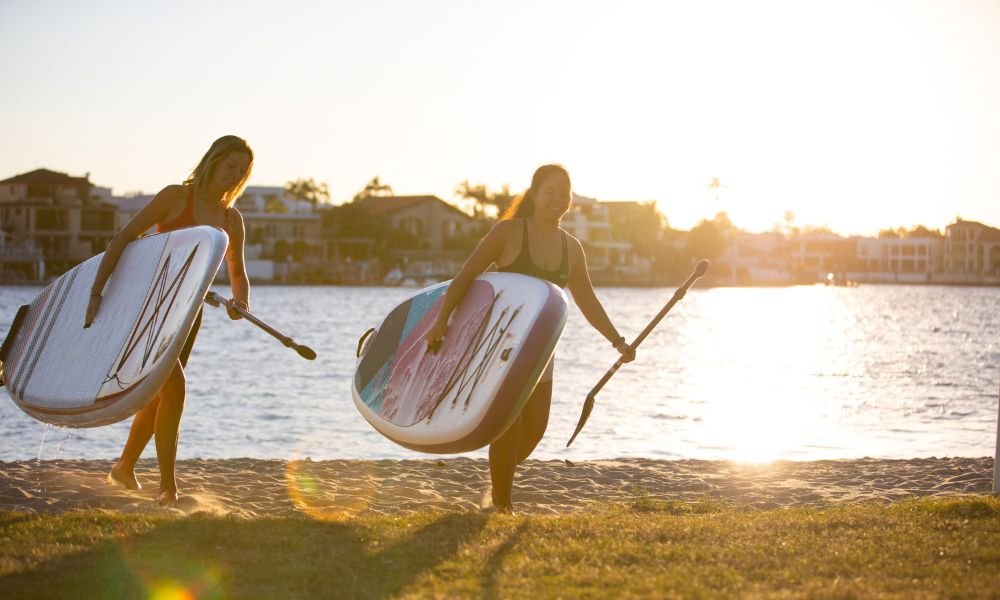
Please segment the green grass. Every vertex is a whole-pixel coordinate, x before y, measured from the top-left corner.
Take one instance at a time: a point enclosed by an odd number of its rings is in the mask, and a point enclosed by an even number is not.
[[[205,516],[180,517],[85,513],[42,515],[0,514],[0,598],[102,598],[125,597],[181,598],[444,597],[499,598],[574,597],[812,597],[825,598],[882,597],[1000,597],[1000,498],[975,496],[952,499],[923,499],[890,504],[841,505],[833,508],[758,511],[714,502],[664,502],[640,496],[632,504],[607,504],[589,512],[562,516],[504,516],[493,514],[427,512],[406,517],[366,516],[339,522],[314,521],[305,517],[246,520]]]

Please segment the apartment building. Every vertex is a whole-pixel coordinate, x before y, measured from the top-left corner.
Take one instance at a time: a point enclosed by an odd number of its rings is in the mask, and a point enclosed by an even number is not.
[[[16,248],[18,252],[40,252],[44,265],[43,277],[58,275],[93,255],[103,252],[116,230],[116,206],[108,201],[104,194],[90,182],[89,175],[74,176],[46,169],[39,169],[0,180],[0,226],[4,233],[6,247]]]
[[[944,258],[945,268],[948,272],[957,276],[972,277],[1000,277],[1000,229],[988,226],[978,222],[958,219],[955,223],[947,226],[944,244]]]

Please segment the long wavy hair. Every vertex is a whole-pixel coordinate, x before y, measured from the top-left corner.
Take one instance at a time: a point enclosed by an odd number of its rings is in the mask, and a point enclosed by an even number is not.
[[[559,173],[565,176],[569,181],[569,174],[566,168],[559,164],[547,164],[538,168],[533,175],[530,187],[522,193],[516,196],[500,218],[502,220],[525,217],[529,217],[533,214],[535,207],[535,198],[541,186],[551,175]]]
[[[196,191],[203,191],[204,187],[212,178],[218,164],[232,152],[239,152],[246,153],[249,158],[249,162],[246,173],[240,182],[232,189],[226,192],[223,197],[223,203],[226,208],[230,208],[243,192],[247,184],[253,166],[254,156],[252,149],[244,139],[234,135],[226,135],[216,139],[198,164],[184,182],[185,185],[193,185]]]

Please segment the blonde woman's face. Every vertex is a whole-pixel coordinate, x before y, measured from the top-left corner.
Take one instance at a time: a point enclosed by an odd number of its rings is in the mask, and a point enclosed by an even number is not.
[[[210,186],[218,190],[230,191],[237,187],[246,175],[250,166],[250,157],[246,152],[238,151],[233,151],[228,154],[217,164],[210,183]]]
[[[539,188],[535,201],[535,210],[544,212],[559,219],[569,210],[572,196],[569,178],[563,173],[554,173],[545,179]]]

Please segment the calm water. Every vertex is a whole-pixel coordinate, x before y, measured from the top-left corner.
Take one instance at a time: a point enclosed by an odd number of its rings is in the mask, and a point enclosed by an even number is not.
[[[871,286],[849,289],[816,286],[779,289],[715,289],[690,291],[640,348],[637,361],[624,367],[603,390],[589,424],[570,450],[564,448],[588,391],[614,361],[613,351],[574,308],[557,351],[556,384],[549,430],[533,457],[580,459],[625,456],[749,460],[871,457],[982,456],[994,453],[1000,371],[1000,289]],[[352,405],[349,383],[357,337],[409,292],[396,288],[256,287],[253,293],[255,313],[319,352],[317,361],[307,362],[245,322],[230,322],[220,309],[208,309],[188,368],[189,394],[181,432],[179,458],[259,457],[264,458],[381,458],[426,457],[394,445],[368,426]],[[26,416],[0,392],[0,459],[116,458],[127,435],[128,422],[95,429],[67,430],[48,427]],[[619,329],[631,339],[669,298],[674,289],[604,289],[597,291]],[[0,327],[5,333],[18,305],[29,302],[40,290],[33,288],[0,288]],[[144,456],[155,456],[151,443]]]

